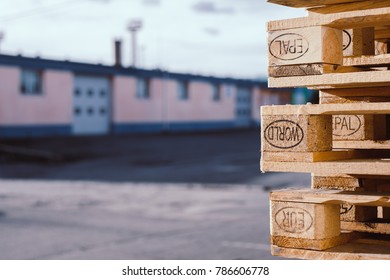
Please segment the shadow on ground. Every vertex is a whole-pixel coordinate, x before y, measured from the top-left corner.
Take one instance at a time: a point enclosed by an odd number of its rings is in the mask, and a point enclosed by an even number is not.
[[[1,144],[15,148],[11,152],[3,151],[0,158],[0,178],[67,180],[86,180],[114,182],[194,183],[231,184],[254,184],[261,185],[267,188],[275,188],[288,186],[292,184],[309,185],[309,175],[295,174],[281,174],[273,173],[261,174],[259,170],[260,147],[259,134],[258,130],[242,130],[233,132],[161,134],[83,137],[55,138],[46,138],[23,140],[10,140]]]

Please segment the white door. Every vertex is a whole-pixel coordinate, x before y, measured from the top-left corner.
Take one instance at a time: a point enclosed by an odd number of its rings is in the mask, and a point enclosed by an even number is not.
[[[106,134],[109,132],[110,118],[111,113],[110,110],[111,98],[110,83],[108,78],[100,77],[79,76],[75,76],[73,98],[73,133],[81,135],[94,134]]]
[[[239,87],[237,88],[236,103],[236,126],[241,127],[249,127],[251,124],[252,119],[251,100],[251,88]]]

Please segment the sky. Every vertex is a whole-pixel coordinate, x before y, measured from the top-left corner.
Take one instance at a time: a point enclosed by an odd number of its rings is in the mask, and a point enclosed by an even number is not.
[[[264,0],[13,0],[0,2],[0,31],[5,35],[0,44],[0,53],[64,60],[112,65],[114,60],[113,41],[117,38],[122,40],[123,64],[128,67],[131,63],[131,37],[127,27],[131,19],[141,19],[144,27],[137,33],[138,66],[147,69],[160,69],[177,72],[243,78],[264,78],[267,74],[267,46],[266,21],[305,16],[305,10],[285,7],[268,3]]]

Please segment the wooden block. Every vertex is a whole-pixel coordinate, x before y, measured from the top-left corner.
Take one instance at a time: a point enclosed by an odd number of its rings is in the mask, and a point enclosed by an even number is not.
[[[367,27],[365,28],[359,28],[343,30],[343,56],[354,56],[371,55],[375,55],[375,45],[374,34],[375,32],[374,27]]]
[[[294,115],[292,114],[287,115],[273,114],[262,114],[261,119],[262,134],[261,145],[261,151],[288,151],[295,152],[299,151],[303,152],[326,151],[330,151],[332,147],[331,124],[331,117],[317,116]]]
[[[338,205],[312,204],[308,203],[301,203],[278,201],[273,200],[271,203],[271,235],[305,239],[325,239],[334,237],[340,235],[340,230],[339,207]]]
[[[317,0],[267,0],[267,2],[292,7],[300,8],[305,7],[309,7],[325,5],[336,4],[351,2],[355,2],[362,1],[364,0],[321,0],[323,1]]]
[[[354,232],[349,232],[347,233],[341,233],[340,235],[330,238],[315,240],[308,239],[294,238],[282,236],[271,236],[271,244],[276,245],[280,247],[295,248],[309,249],[318,250],[323,250],[334,247],[339,245],[344,244],[360,237],[361,237],[361,234]]]
[[[332,119],[333,127],[332,133],[333,137],[333,141],[344,140],[369,140],[376,139],[374,132],[375,124],[373,115],[333,115]],[[380,119],[385,120],[385,116],[379,116],[378,120]],[[384,129],[377,129],[378,133],[383,132]],[[383,128],[383,126],[378,127]]]
[[[269,52],[268,57],[270,66],[305,64],[318,63],[335,64],[342,65],[342,31],[340,30],[327,27],[316,26],[314,27],[293,29],[273,32],[269,32],[268,42]]]

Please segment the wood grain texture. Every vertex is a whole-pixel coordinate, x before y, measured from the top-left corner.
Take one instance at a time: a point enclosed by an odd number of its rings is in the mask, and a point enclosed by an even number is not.
[[[382,8],[376,8],[364,10],[350,11],[313,16],[282,20],[272,21],[268,22],[268,31],[285,30],[289,29],[316,26],[327,26],[340,29],[359,28],[376,26],[389,25],[390,21],[390,7],[384,7]]]
[[[368,27],[364,28],[356,28],[344,30],[342,34],[343,36],[343,57],[354,56],[371,55],[375,55],[375,31],[374,27]]]
[[[308,9],[310,16],[319,16],[315,14],[332,14],[350,11],[358,11],[370,9],[387,7],[390,5],[389,4],[388,0],[381,0],[369,1],[366,0],[362,1],[348,1],[352,3],[339,3],[331,5],[327,4],[327,5],[311,8]]]
[[[361,157],[365,155],[365,153],[360,153],[359,151],[349,150],[344,151],[337,151],[315,152],[262,152],[261,157],[262,161],[293,162],[317,162],[326,161],[341,160],[357,158]]]
[[[369,243],[365,242],[366,239],[358,239],[351,242],[322,251],[318,251],[312,250],[288,248],[279,247],[275,245],[271,245],[271,255],[289,258],[307,259],[318,260],[390,260],[390,242],[386,242],[386,243],[373,240]]]
[[[342,174],[361,175],[390,175],[390,159],[352,159],[350,160],[336,161],[292,164],[288,162],[278,162],[260,161],[260,167],[262,172],[267,172],[271,171],[278,172],[291,172],[314,173],[332,174],[336,175],[342,173]]]
[[[390,85],[390,70],[384,70],[382,71],[377,71],[346,73],[338,73],[318,75],[305,76],[289,77],[280,77],[276,78],[270,77],[268,79],[268,86],[272,88],[289,87],[309,87],[315,89],[340,88],[363,87],[388,86]]]
[[[351,149],[383,149],[385,150],[390,149],[390,140],[373,140],[355,141],[351,141],[347,140],[349,141],[337,141],[333,142],[333,148],[340,149],[344,149],[348,148]]]
[[[344,203],[348,203],[353,205],[372,206],[381,206],[390,207],[390,193],[362,192],[331,190],[321,190],[299,189],[285,189],[283,190],[274,191],[270,193],[270,199],[273,201],[279,201],[290,202],[314,204],[335,204],[339,205]]]
[[[390,114],[390,103],[386,102],[379,102],[377,103],[355,103],[333,104],[318,104],[296,105],[289,105],[267,106],[261,106],[261,116],[284,115],[326,115],[349,114]]]
[[[341,221],[341,229],[344,230],[350,231],[365,232],[371,233],[386,234],[390,235],[390,223],[388,219],[387,222],[385,222],[378,220],[377,221],[373,220],[373,221],[366,222],[348,221]]]
[[[330,238],[314,240],[309,239],[295,238],[280,236],[271,236],[271,244],[281,247],[292,248],[308,249],[317,250],[325,250],[339,245],[344,244],[358,238],[362,238],[362,234],[355,232],[349,232],[347,233],[341,233],[340,235]]]
[[[315,64],[308,64],[292,65],[276,66],[272,66],[268,67],[268,77],[281,77],[298,76],[315,75],[319,75],[331,73],[345,73],[366,71],[366,69],[359,67],[340,66],[327,64],[322,64],[319,63]]]
[[[325,89],[320,91],[320,98],[333,98],[337,97],[342,98],[340,97],[349,98],[358,98],[356,97],[365,98],[385,98],[383,101],[367,100],[367,102],[387,102],[386,98],[390,98],[390,87],[370,87],[366,88],[363,87],[359,88],[354,88],[332,89]],[[338,102],[327,102],[330,103],[348,103],[344,102],[336,101]]]
[[[359,67],[368,66],[389,66],[390,64],[390,54],[386,53],[385,54],[371,55],[354,56],[348,57],[344,57],[343,60],[342,65],[345,66],[351,66],[349,67],[357,66],[355,67],[361,66]]]

